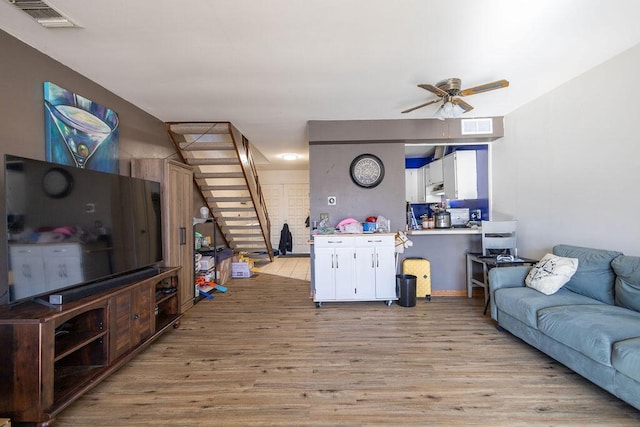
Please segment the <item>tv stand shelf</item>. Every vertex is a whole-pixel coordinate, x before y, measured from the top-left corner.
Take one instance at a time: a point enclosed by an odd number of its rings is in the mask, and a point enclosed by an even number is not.
[[[101,291],[54,308],[49,308],[31,301],[15,306],[0,307],[0,340],[3,344],[3,350],[0,354],[0,377],[8,380],[0,382],[0,417],[7,417],[18,423],[43,426],[51,425],[56,415],[71,403],[137,354],[172,326],[177,327],[181,316],[177,290],[179,267],[160,269],[152,278],[136,279],[117,287]]]

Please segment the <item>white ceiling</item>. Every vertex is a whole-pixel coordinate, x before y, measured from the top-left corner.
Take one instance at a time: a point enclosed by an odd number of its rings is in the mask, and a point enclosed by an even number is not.
[[[47,2],[77,22],[82,29],[45,29],[6,1],[0,1],[0,28],[92,80],[163,121],[205,121],[228,120],[234,123],[269,161],[265,168],[307,168],[306,121],[313,120],[432,118],[436,105],[403,115],[400,111],[431,99],[431,94],[415,85],[454,77],[463,79],[463,88],[507,78],[511,87],[464,98],[476,108],[466,115],[470,117],[504,115],[640,42],[640,3],[636,0],[396,0],[52,0]],[[612,75],[612,88],[593,88],[594,103],[602,102],[624,90]],[[299,153],[305,159],[283,167],[278,155],[285,152]]]

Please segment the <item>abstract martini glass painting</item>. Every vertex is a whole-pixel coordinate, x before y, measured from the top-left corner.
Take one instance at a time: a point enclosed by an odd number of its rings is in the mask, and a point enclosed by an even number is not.
[[[88,168],[105,172],[118,173],[118,149],[119,123],[117,115],[114,111],[49,82],[44,82],[45,121],[46,131],[46,160],[57,163],[73,165],[82,168]]]

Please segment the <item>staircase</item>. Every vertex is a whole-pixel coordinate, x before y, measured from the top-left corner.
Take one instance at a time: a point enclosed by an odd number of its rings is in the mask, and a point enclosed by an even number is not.
[[[249,141],[230,122],[167,122],[167,129],[170,137],[185,162],[194,168],[194,178],[212,214],[228,245],[236,252],[258,253],[267,255],[273,261],[273,253],[270,236],[270,225],[266,206],[251,153]]]

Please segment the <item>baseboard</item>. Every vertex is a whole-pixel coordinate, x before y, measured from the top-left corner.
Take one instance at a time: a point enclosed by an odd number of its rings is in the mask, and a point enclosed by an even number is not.
[[[432,296],[450,296],[463,297],[467,297],[467,290],[432,290]],[[484,297],[484,293],[481,289],[475,290],[475,288],[472,294],[475,298],[477,296]]]

